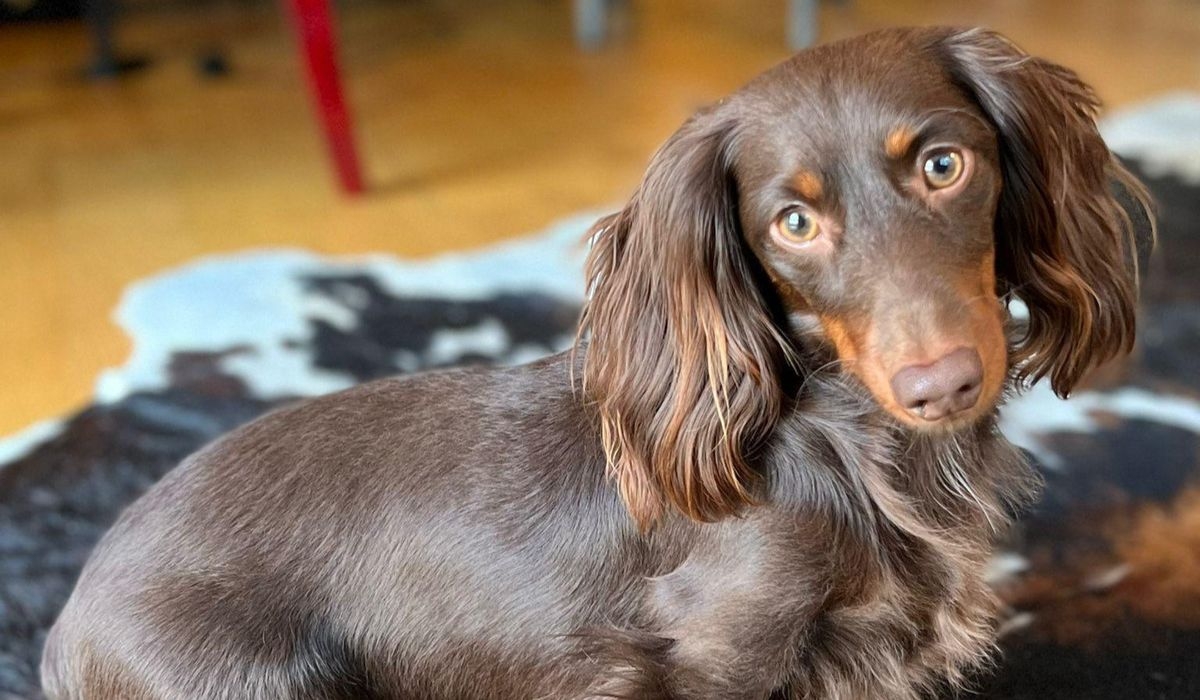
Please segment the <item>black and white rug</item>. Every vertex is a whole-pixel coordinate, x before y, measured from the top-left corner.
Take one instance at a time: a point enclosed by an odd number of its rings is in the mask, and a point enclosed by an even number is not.
[[[328,259],[297,251],[264,251],[199,261],[132,286],[116,314],[135,342],[129,362],[100,376],[94,404],[74,416],[41,424],[0,443],[0,698],[36,698],[36,667],[42,640],[92,545],[121,510],[188,452],[279,403],[343,388],[375,377],[471,362],[518,363],[566,347],[572,338],[581,296],[582,234],[595,215],[566,220],[539,235],[501,247],[414,263],[383,257]],[[1146,275],[1139,349],[1118,383],[1061,402],[1040,386],[1005,408],[1004,425],[1009,437],[1035,454],[1048,482],[1044,497],[994,563],[993,581],[1010,605],[997,671],[978,681],[982,698],[1200,698],[1200,312],[1200,97],[1180,95],[1109,117],[1105,136],[1145,179],[1161,205],[1160,247]]]

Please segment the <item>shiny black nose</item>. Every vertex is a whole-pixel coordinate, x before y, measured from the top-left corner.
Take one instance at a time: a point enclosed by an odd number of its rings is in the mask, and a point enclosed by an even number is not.
[[[978,352],[971,348],[961,347],[928,364],[907,366],[896,373],[890,380],[894,396],[899,405],[916,417],[932,422],[973,407],[979,399],[983,378],[983,366]]]

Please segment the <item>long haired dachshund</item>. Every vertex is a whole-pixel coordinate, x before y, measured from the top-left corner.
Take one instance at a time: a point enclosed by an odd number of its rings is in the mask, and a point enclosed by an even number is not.
[[[659,150],[627,206],[596,224],[587,269],[589,293],[575,350],[517,368],[457,370],[382,381],[273,412],[194,454],[126,511],[93,554],[46,644],[41,674],[49,698],[676,698],[911,699],[964,682],[993,649],[997,602],[982,578],[994,534],[1035,488],[1032,472],[996,429],[997,407],[1008,390],[1045,377],[1064,396],[1094,366],[1132,347],[1138,271],[1131,218],[1148,216],[1148,195],[1109,153],[1094,124],[1097,100],[1072,71],[1034,57],[989,31],[926,28],[883,31],[802,52],[686,122]],[[1007,309],[1018,298],[1029,312],[1018,328]]]

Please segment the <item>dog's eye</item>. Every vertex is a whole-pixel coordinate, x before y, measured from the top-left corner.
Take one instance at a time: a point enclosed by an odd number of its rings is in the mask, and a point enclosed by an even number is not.
[[[923,168],[925,181],[931,189],[942,189],[950,186],[957,182],[962,175],[964,168],[963,156],[959,151],[949,150],[935,153],[924,162]]]
[[[804,210],[797,208],[793,208],[784,211],[776,221],[776,226],[783,235],[795,241],[806,242],[816,237],[820,230],[816,220]]]

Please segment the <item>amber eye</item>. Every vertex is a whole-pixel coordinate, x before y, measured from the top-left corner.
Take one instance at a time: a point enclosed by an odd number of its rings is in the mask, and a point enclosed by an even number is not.
[[[959,151],[947,150],[934,153],[924,163],[923,168],[925,181],[931,189],[943,189],[952,185],[961,178],[964,168],[963,156]]]
[[[806,242],[812,240],[819,234],[820,230],[815,218],[801,208],[793,208],[784,211],[776,221],[776,225],[781,233],[789,239],[800,242]]]

